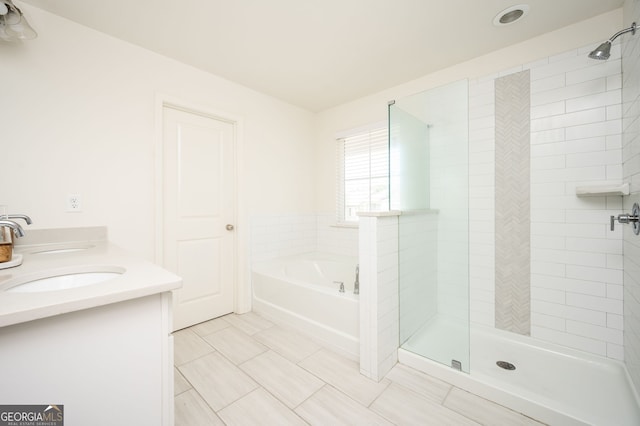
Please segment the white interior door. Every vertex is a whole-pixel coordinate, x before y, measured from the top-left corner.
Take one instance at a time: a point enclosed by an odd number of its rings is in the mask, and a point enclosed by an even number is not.
[[[234,295],[235,234],[233,229],[235,217],[235,124],[201,115],[164,106],[163,114],[163,266],[182,277],[184,287],[175,291],[173,299],[174,329],[179,329],[229,313],[233,311]]]

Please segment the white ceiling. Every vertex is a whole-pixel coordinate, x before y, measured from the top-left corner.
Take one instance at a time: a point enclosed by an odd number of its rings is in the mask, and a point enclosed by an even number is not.
[[[212,73],[312,111],[319,111],[411,80],[455,64],[621,7],[622,0],[181,0],[23,0],[28,3],[87,26]],[[496,28],[492,23],[496,13],[520,2],[530,4],[530,12],[520,22]]]

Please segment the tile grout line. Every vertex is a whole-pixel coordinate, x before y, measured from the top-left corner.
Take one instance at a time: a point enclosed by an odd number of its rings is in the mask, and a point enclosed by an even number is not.
[[[321,377],[304,367],[301,363],[315,355],[322,350],[326,350],[338,356],[343,356],[343,355],[320,343],[312,339],[309,339],[318,346],[318,348],[298,361],[293,360],[289,358],[284,354],[273,348],[261,342],[258,342],[268,347],[268,351],[271,351],[304,371],[314,377],[324,384],[321,387],[295,406],[294,408],[289,407],[285,402],[280,400],[276,395],[272,394],[269,390],[265,388],[252,376],[248,373],[245,372],[267,392],[286,407],[293,412],[296,416],[300,417],[294,410],[300,406],[315,395],[322,389],[327,386],[332,388],[356,404],[380,416],[389,422],[389,420],[374,411],[370,409],[371,404],[388,388],[391,383],[391,380],[380,393],[368,406],[362,404],[344,392],[327,382]],[[280,327],[283,331],[296,334],[299,334],[303,337],[307,338],[307,336],[301,335],[298,331],[288,329],[284,327]],[[265,353],[264,352],[253,357],[252,359]],[[348,361],[354,361],[348,358],[347,357]],[[246,360],[243,364],[250,360]],[[238,364],[239,369],[241,364]]]
[[[178,366],[174,364],[176,370],[190,387],[179,394],[174,394],[174,402],[176,397],[182,395],[192,389],[211,411],[222,423],[226,424],[217,413],[227,408],[256,391],[260,389],[277,401],[290,413],[302,420],[305,424],[310,424],[296,412],[302,405],[318,394],[321,390],[330,388],[354,404],[391,423],[396,424],[387,418],[372,407],[382,396],[394,384],[419,397],[419,399],[438,404],[448,412],[460,415],[477,424],[478,420],[473,418],[473,414],[465,414],[445,405],[456,388],[447,382],[448,388],[443,398],[438,402],[426,395],[405,386],[401,383],[392,379],[387,379],[388,383],[384,387],[373,399],[368,405],[364,405],[349,395],[306,368],[301,364],[320,352],[324,350],[332,354],[345,359],[350,362],[354,361],[318,343],[318,347],[299,361],[293,360],[269,346],[257,340],[251,335],[246,335],[253,341],[261,344],[268,349],[242,362],[237,364],[230,359],[199,335],[195,333],[203,341],[212,347],[212,351]],[[252,381],[257,386],[245,394],[236,398],[216,412],[209,403],[187,377],[182,374],[181,367],[185,367],[190,363],[217,352],[230,364],[240,371]],[[281,357],[293,366],[297,367],[318,380],[322,385],[302,401],[291,407],[266,388],[248,372],[244,370],[241,366],[269,352]],[[284,332],[299,333],[282,328]],[[243,330],[237,330],[245,334]],[[485,401],[492,402],[481,397]],[[234,325],[229,325],[237,329]]]
[[[446,409],[452,412],[462,416],[477,424],[483,424],[481,423],[475,419],[464,413],[448,407],[445,404],[446,401],[451,394],[454,389],[456,387],[452,385],[447,393],[447,394],[441,403],[441,406]]]
[[[193,384],[187,380],[191,387],[218,417],[224,423],[218,414],[219,412],[259,389],[261,389],[271,396],[295,416],[305,423],[310,424],[294,411],[296,410],[290,407],[283,401],[267,389],[248,372],[241,368],[242,365],[270,351],[282,357],[294,365],[307,371],[307,370],[300,366],[295,362],[267,345],[255,339],[254,335],[262,331],[267,330],[275,326],[275,324],[251,334],[247,333],[233,324],[227,321],[229,325],[220,330],[207,334],[207,336],[222,331],[231,327],[249,338],[253,341],[267,348],[266,350],[240,363],[236,363],[213,345],[203,338],[206,336],[201,336],[194,332],[197,335],[223,357],[255,383],[257,387],[243,395],[216,411],[208,403]],[[323,387],[327,385],[325,381],[318,377],[317,378],[323,383]],[[322,348],[319,348],[312,353],[315,353]],[[210,354],[204,355],[198,359]],[[300,405],[299,403],[296,408]]]
[[[267,389],[258,382],[257,382],[260,388],[270,395],[277,401],[281,403],[284,407],[307,424],[309,424],[306,420],[302,418],[299,414],[295,412],[295,409],[288,406],[285,402],[280,399],[274,394]],[[296,406],[296,408],[302,404],[303,403],[301,403]],[[315,394],[317,391],[313,393]]]
[[[211,411],[222,423],[226,425],[226,422],[225,422],[220,418],[215,410],[203,396],[198,390],[185,376],[180,373],[184,379],[188,383],[190,384],[191,388],[184,391],[177,395],[174,395],[174,404],[175,406],[175,402],[176,396],[181,395],[189,391],[189,390],[193,390],[198,396],[206,405]]]

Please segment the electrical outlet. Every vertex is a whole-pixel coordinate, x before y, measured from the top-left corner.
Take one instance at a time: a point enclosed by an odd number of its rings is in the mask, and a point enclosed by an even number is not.
[[[69,194],[67,197],[67,212],[81,212],[82,210],[81,194]]]

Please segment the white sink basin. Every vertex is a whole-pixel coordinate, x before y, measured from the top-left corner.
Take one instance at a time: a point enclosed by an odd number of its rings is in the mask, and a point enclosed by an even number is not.
[[[56,291],[83,287],[98,284],[118,277],[125,272],[125,268],[115,267],[101,267],[94,270],[81,270],[73,272],[54,272],[46,276],[34,277],[23,279],[19,282],[14,284],[8,283],[6,292],[21,293],[26,293]]]

